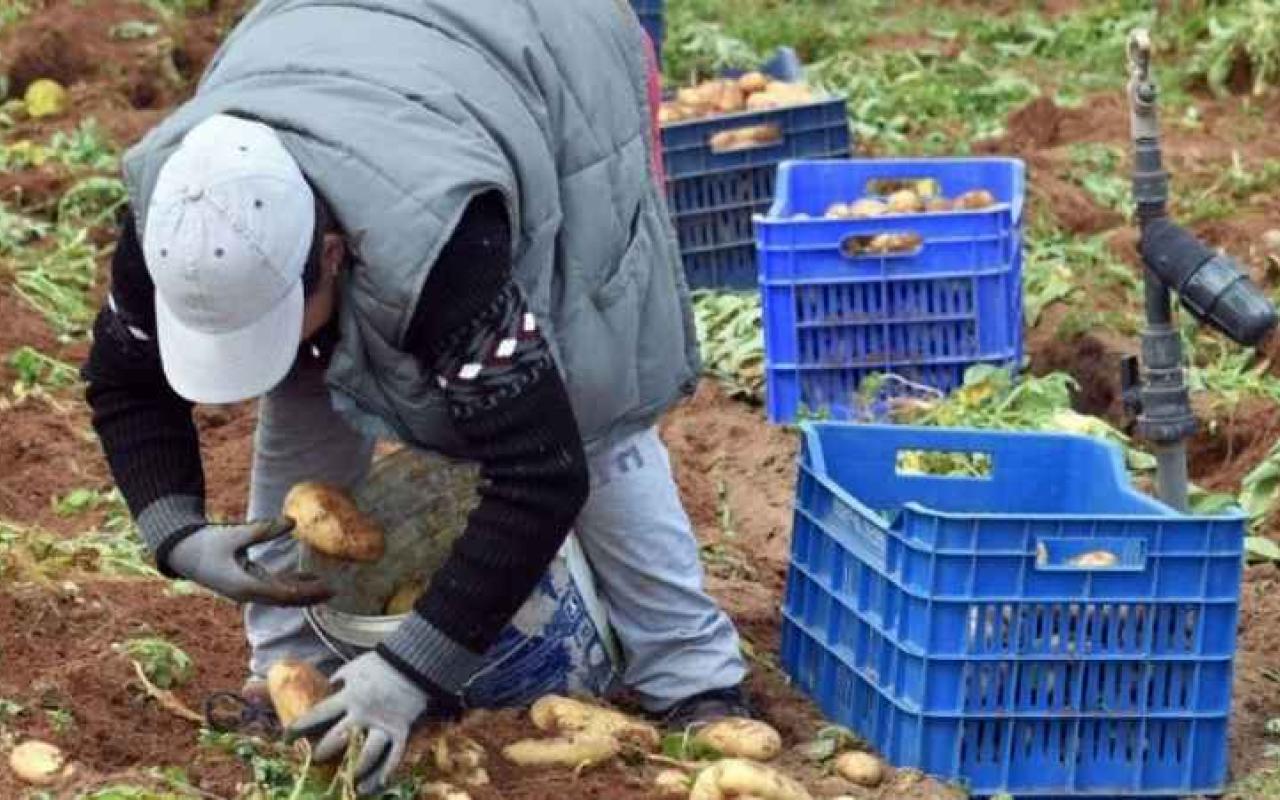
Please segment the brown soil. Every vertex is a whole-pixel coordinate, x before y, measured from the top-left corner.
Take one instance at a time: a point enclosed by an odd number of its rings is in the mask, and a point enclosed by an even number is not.
[[[1276,691],[1280,663],[1280,577],[1280,570],[1270,564],[1249,568],[1242,593],[1234,697],[1233,734],[1231,740],[1232,771],[1235,776],[1243,775],[1266,763],[1265,750],[1274,740],[1265,734],[1264,727],[1268,720],[1280,717],[1280,691]]]
[[[1241,479],[1266,456],[1280,438],[1280,408],[1266,401],[1251,399],[1232,407],[1200,407],[1198,417],[1210,420],[1190,444],[1188,456],[1193,480],[1205,488],[1214,491],[1231,491],[1240,485]]]
[[[1074,393],[1074,407],[1081,412],[1119,420],[1123,413],[1120,382],[1120,361],[1123,356],[1135,352],[1130,343],[1106,331],[1096,330],[1073,337],[1065,337],[1058,333],[1059,324],[1064,316],[1064,309],[1058,305],[1044,310],[1039,326],[1028,333],[1026,348],[1031,357],[1031,371],[1039,376],[1053,372],[1067,372],[1077,381],[1078,387]]]
[[[762,425],[761,413],[727,400],[714,384],[705,381],[693,399],[676,410],[662,425],[663,436],[671,452],[682,499],[701,540],[743,556],[770,594],[780,591],[787,563],[796,448],[796,436],[786,430]]]
[[[209,636],[209,631],[234,631],[238,620],[233,606],[205,597],[170,596],[161,582],[82,582],[73,593],[32,587],[4,589],[0,594],[0,639],[5,667],[0,673],[0,697],[19,702],[26,710],[13,725],[23,738],[33,737],[59,745],[80,765],[75,786],[84,786],[149,765],[185,767],[197,785],[228,791],[242,772],[214,751],[197,747],[197,730],[148,699],[126,658],[112,649],[114,644],[135,636],[160,636],[182,647],[194,660],[195,673],[190,683],[176,692],[183,701],[197,710],[208,692],[239,686],[246,657],[244,644],[238,636]],[[8,769],[0,771],[0,796],[18,798],[20,791]],[[73,721],[62,729],[54,723],[58,711],[70,712]],[[59,795],[72,796],[72,786]]]
[[[254,403],[242,403],[235,406],[197,409],[197,421],[200,433],[206,480],[207,505],[210,513],[229,519],[242,518],[247,509],[253,433],[256,422],[256,407]]]

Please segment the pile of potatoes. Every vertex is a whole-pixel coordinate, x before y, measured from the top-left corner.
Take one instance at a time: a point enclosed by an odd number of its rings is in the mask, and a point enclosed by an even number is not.
[[[770,725],[757,720],[734,718],[718,720],[689,732],[692,741],[722,756],[717,761],[684,764],[657,756],[663,740],[658,728],[615,710],[566,697],[547,694],[529,708],[530,721],[545,736],[513,742],[502,748],[504,758],[520,767],[582,769],[622,758],[640,758],[683,767],[661,771],[654,779],[657,794],[694,800],[723,800],[727,798],[757,798],[761,800],[812,800],[805,786],[766,763],[783,753],[783,739]],[[358,509],[349,494],[339,487],[315,482],[295,485],[285,500],[285,513],[295,521],[294,536],[323,554],[346,560],[375,561],[385,553],[384,532]],[[268,690],[281,723],[287,727],[326,697],[332,690],[328,680],[310,664],[288,658],[273,665],[267,673]],[[450,780],[424,786],[424,797],[442,800],[470,800],[464,787],[488,784],[484,749],[472,740],[452,741],[440,738],[433,751],[436,770]],[[831,762],[835,772],[860,785],[878,784],[882,770],[877,759],[865,754],[845,753]],[[61,755],[33,749],[22,755],[32,763],[24,771],[51,781],[65,766]],[[421,586],[403,586],[388,603],[388,613],[408,611]]]
[[[659,122],[663,125],[746,111],[761,111],[805,104],[815,99],[812,89],[805,84],[774,80],[759,72],[749,72],[736,79],[716,79],[705,81],[694,86],[679,89],[674,100],[662,103],[659,112]]]
[[[948,212],[966,210],[982,210],[995,205],[996,201],[991,192],[981,189],[970,191],[953,198],[938,196],[925,196],[912,189],[908,188],[895,191],[883,199],[868,197],[849,202],[835,202],[826,209],[824,216],[829,219],[858,219],[871,218],[892,214],[910,214]]]
[[[768,763],[783,754],[783,740],[776,730],[763,721],[740,718],[724,718],[686,732],[692,743],[712,750],[721,757],[709,762],[680,762],[654,755],[662,742],[656,728],[617,711],[570,698],[548,695],[535,702],[529,711],[532,723],[549,737],[523,740],[504,747],[504,758],[522,767],[558,767],[575,770],[606,762],[617,757],[642,758],[679,768],[663,769],[653,777],[656,795],[691,800],[724,800],[731,798],[766,800],[811,800],[811,795],[803,785]],[[833,772],[859,786],[877,786],[884,777],[884,768],[877,758],[865,753],[848,752],[837,755],[831,762]]]

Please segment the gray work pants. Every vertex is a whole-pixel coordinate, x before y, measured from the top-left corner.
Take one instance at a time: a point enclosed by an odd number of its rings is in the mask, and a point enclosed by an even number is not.
[[[590,456],[591,493],[574,527],[625,657],[623,681],[651,711],[658,711],[701,691],[737,685],[745,673],[735,626],[703,589],[698,547],[671,473],[668,453],[653,427]],[[359,481],[370,465],[374,443],[349,427],[331,407],[320,369],[300,367],[261,401],[255,441],[249,519],[277,516],[289,487],[303,480],[321,480],[349,486]],[[244,611],[253,674],[261,678],[272,663],[285,656],[305,659],[327,670],[336,666],[336,656],[319,640],[300,610],[249,604]],[[259,547],[252,556],[273,571],[296,566],[297,544],[289,537]]]

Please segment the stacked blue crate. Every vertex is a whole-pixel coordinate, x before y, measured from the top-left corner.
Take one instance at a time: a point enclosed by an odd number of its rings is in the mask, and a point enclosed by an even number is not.
[[[768,210],[774,200],[777,166],[787,159],[841,158],[850,155],[852,143],[845,98],[834,97],[785,108],[737,113],[665,125],[661,132],[668,199],[690,287],[696,288],[755,289],[758,275],[752,218]],[[775,137],[756,146],[720,151],[712,143],[725,132],[763,125],[775,130]],[[797,81],[804,77],[794,50],[782,48],[761,70],[778,80]]]
[[[790,422],[807,413],[851,420],[861,415],[859,389],[872,374],[891,374],[922,387],[948,392],[961,384],[965,371],[974,364],[989,363],[1017,367],[1022,355],[1021,263],[1025,167],[1016,159],[866,159],[786,162],[780,167],[777,198],[767,214],[756,221],[764,327],[768,416],[773,422]],[[992,193],[996,204],[982,209],[879,216],[861,219],[824,219],[828,206],[865,197],[878,181],[923,180],[933,180],[946,198],[981,189]],[[865,245],[884,233],[914,236],[918,246],[908,252],[868,253]]]

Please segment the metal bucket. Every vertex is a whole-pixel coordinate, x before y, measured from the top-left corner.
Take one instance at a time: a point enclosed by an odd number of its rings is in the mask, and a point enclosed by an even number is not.
[[[346,660],[372,648],[398,626],[405,616],[384,614],[387,599],[410,580],[425,586],[447,557],[477,501],[478,467],[407,448],[378,459],[366,479],[351,492],[358,507],[385,530],[387,550],[378,562],[359,563],[336,560],[302,546],[301,567],[324,576],[338,593],[328,604],[307,608],[306,615],[314,629],[335,653]],[[462,691],[465,706],[491,708],[526,704],[547,693],[604,694],[616,679],[620,660],[584,554],[572,533],[542,579],[487,655],[486,665]]]

